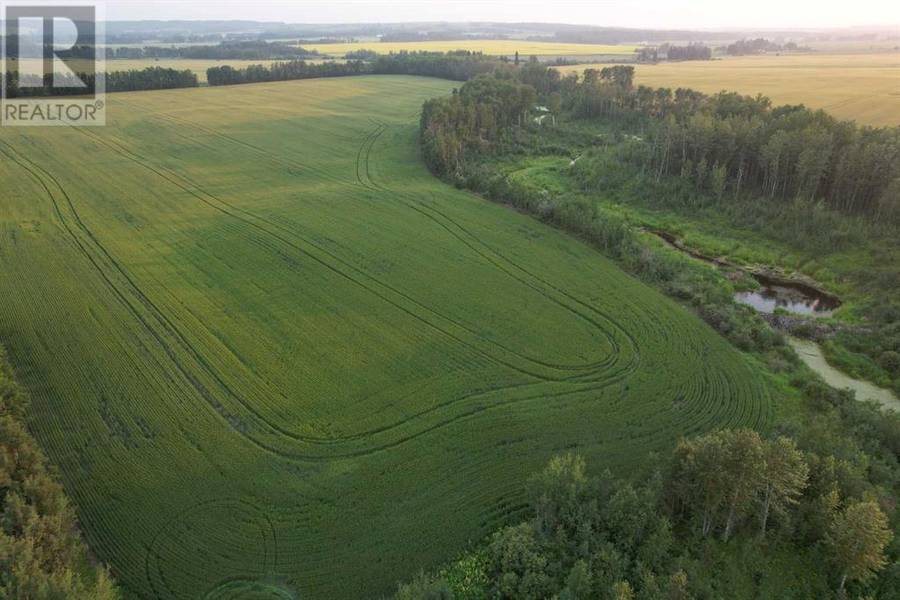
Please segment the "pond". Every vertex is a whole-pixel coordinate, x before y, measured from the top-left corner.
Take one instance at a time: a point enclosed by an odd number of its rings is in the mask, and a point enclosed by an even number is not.
[[[778,309],[782,309],[788,312],[805,316],[828,317],[839,307],[840,303],[831,297],[817,293],[813,290],[802,290],[792,286],[782,285],[771,283],[764,283],[758,276],[761,286],[758,290],[735,293],[735,301],[750,306],[760,312],[770,314],[774,313]]]
[[[723,259],[707,256],[684,245],[676,236],[664,231],[654,230],[650,232],[662,239],[671,247],[694,258],[716,266],[739,269],[753,277],[760,285],[760,289],[735,293],[735,301],[750,306],[760,312],[770,314],[779,309],[798,315],[821,317],[830,317],[841,304],[838,298],[800,281],[776,277],[736,266]]]

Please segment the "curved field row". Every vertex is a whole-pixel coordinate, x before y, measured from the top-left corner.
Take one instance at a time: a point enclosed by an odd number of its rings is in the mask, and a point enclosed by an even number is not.
[[[579,315],[584,319],[597,328],[608,338],[612,346],[612,352],[608,358],[602,361],[588,365],[566,366],[550,365],[534,359],[528,359],[533,363],[565,372],[568,371],[573,373],[553,376],[527,370],[504,361],[496,356],[492,358],[497,362],[518,371],[522,374],[545,381],[560,381],[573,380],[573,383],[594,380],[601,380],[605,386],[615,381],[633,368],[634,362],[623,367],[617,366],[620,356],[620,350],[618,345],[611,334],[603,329],[603,324],[583,315]],[[399,425],[409,423],[415,418],[434,412],[435,408],[418,413],[400,423],[394,423],[380,427],[376,430],[371,430],[349,437],[316,438],[308,436],[300,436],[283,429],[279,424],[268,422],[243,399],[237,398],[241,405],[248,408],[254,417],[262,419],[268,427],[291,440],[298,442],[327,444],[334,445],[341,441],[371,437],[375,434],[394,429]],[[106,144],[170,182],[174,182],[174,179],[152,166],[141,157],[136,156],[114,144]],[[362,449],[350,451],[345,455],[359,455],[373,450],[392,447],[416,436],[421,432],[414,432],[411,436],[398,440],[391,441],[388,445],[376,446],[370,449]],[[201,191],[204,196],[211,198],[226,206],[222,211],[233,217],[235,207],[223,201],[194,185],[193,188]],[[221,376],[215,372],[210,374],[221,384],[225,392],[229,395],[236,395],[222,381]],[[474,397],[481,397],[485,392],[464,396],[441,405],[441,407]],[[290,454],[286,452],[281,452],[286,456],[297,456],[303,458],[326,458],[322,455],[298,454]],[[271,235],[276,239],[306,254],[302,249],[292,244],[276,233]],[[546,392],[532,393],[524,399],[553,396]],[[448,335],[456,341],[462,343],[466,343],[446,330],[438,328],[440,332]],[[176,184],[203,201],[207,200],[177,183]],[[260,446],[274,452],[278,452],[277,448],[260,443]],[[236,209],[247,216],[258,218],[247,210]],[[209,368],[206,364],[198,357],[199,368]],[[378,292],[369,287],[363,286],[378,296],[384,298]],[[455,417],[449,421],[440,422],[437,426],[443,426],[459,417]],[[627,341],[634,344],[625,331],[624,336]],[[421,308],[432,313],[428,308],[416,303]],[[338,451],[329,456],[343,456]],[[333,269],[339,268],[332,264],[325,265]],[[268,225],[270,223],[264,219],[259,219]],[[179,334],[179,339],[184,340],[183,336]],[[431,427],[422,431],[430,430],[435,426]],[[408,295],[402,295],[408,300]],[[610,370],[617,375],[611,375]],[[165,319],[161,314],[160,319]],[[541,289],[536,291],[543,293]],[[353,269],[358,273],[358,269]],[[573,310],[575,314],[579,313]]]
[[[616,359],[619,355],[619,351],[618,344],[613,340],[609,334],[606,334],[613,346],[613,353],[607,360],[591,365],[572,367],[566,366],[548,365],[539,361],[533,361],[533,362],[563,370],[579,371],[583,371],[586,369],[594,369],[594,370],[568,376],[564,379],[571,379],[576,376],[581,381],[586,381],[592,379],[599,379],[604,381],[604,385],[607,385],[617,380],[617,378],[622,376],[621,374],[614,377],[604,372],[599,372],[595,369],[604,368],[615,366]],[[273,428],[297,441],[300,441],[313,443],[317,442],[322,443],[330,443],[334,444],[340,441],[346,440],[351,438],[333,438],[329,439],[323,438],[316,438],[292,436],[288,433],[278,429],[277,425],[273,425]],[[379,433],[396,427],[402,423],[395,423],[389,426],[384,426],[376,430],[371,430],[352,437],[354,439],[371,436],[375,433]],[[365,154],[367,158],[371,150],[372,143],[377,140],[378,136],[383,129],[380,127],[375,129],[374,133],[369,135],[365,144],[366,150]],[[446,406],[452,403],[456,403],[462,400],[468,399],[474,396],[480,397],[484,393],[478,393],[478,394],[466,396],[462,398],[455,399],[441,406]],[[134,159],[138,163],[143,165],[150,169],[156,173],[160,173],[153,167],[148,165],[139,157]],[[546,380],[553,380],[554,378],[544,376],[536,375],[533,373],[528,373],[523,370],[522,372],[527,375],[531,375]],[[634,361],[630,364],[625,366],[624,371],[620,368],[616,369],[623,373],[628,371],[634,368]],[[528,399],[538,397],[549,397],[547,393],[545,392],[537,395],[533,393],[525,399]],[[413,417],[418,418],[424,415],[424,414],[433,412],[436,409],[433,407],[432,409],[418,413]],[[634,345],[634,340],[630,338],[624,330],[622,330],[625,339],[636,349]],[[602,324],[596,322],[587,317],[583,317],[598,328],[602,328]],[[404,438],[398,442],[396,441],[390,443],[390,446],[394,446],[398,443],[405,441],[410,438]],[[366,452],[366,450],[357,450],[354,454],[358,455]],[[382,189],[370,184],[367,186],[373,189]],[[404,423],[408,423],[414,419],[410,418],[404,419]],[[444,421],[438,424],[441,426],[451,421]],[[123,151],[130,157],[131,153],[126,150]],[[253,214],[246,211],[240,211],[246,214]],[[422,307],[418,306],[427,310],[427,307]],[[231,208],[231,206],[223,202],[225,204]],[[600,316],[605,318],[605,314]],[[213,197],[212,195],[208,194],[208,196]],[[418,210],[417,208],[413,206],[414,209]],[[366,164],[368,164],[368,160],[366,160]],[[408,299],[408,295],[404,297]],[[314,457],[318,459],[322,457]],[[380,447],[384,448],[385,446]]]
[[[450,91],[452,83],[405,77],[365,77],[120,95],[110,98],[111,124],[102,130],[7,130],[0,132],[0,173],[6,186],[0,222],[0,334],[34,395],[33,424],[36,435],[59,467],[92,547],[134,598],[273,598],[378,596],[420,568],[431,567],[523,511],[522,480],[555,453],[574,448],[599,467],[628,472],[649,452],[669,449],[679,436],[729,424],[766,428],[773,405],[767,384],[748,361],[688,312],[629,277],[586,245],[515,212],[442,185],[418,161],[412,117],[425,99]]]

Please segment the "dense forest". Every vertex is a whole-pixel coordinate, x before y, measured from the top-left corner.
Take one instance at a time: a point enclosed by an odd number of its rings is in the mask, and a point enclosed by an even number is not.
[[[78,531],[75,514],[44,455],[26,429],[28,397],[15,380],[4,350],[0,349],[0,598],[22,600],[60,599],[73,600],[113,600],[119,597],[106,570],[96,565]]]
[[[695,43],[683,46],[665,44],[659,47],[659,52],[664,53],[670,61],[707,60],[712,59],[712,49],[704,44]]]
[[[862,216],[870,220],[900,222],[900,128],[862,127],[801,106],[773,106],[769,99],[724,92],[711,96],[687,89],[654,89],[633,85],[633,67],[613,67],[586,71],[581,81],[574,76],[562,79],[553,71],[531,64],[515,78],[506,73],[467,84],[456,96],[426,106],[425,141],[432,166],[442,172],[459,169],[468,149],[477,150],[501,136],[511,124],[522,123],[522,107],[498,99],[509,86],[526,86],[560,110],[565,107],[576,117],[605,119],[637,125],[644,133],[642,139],[622,150],[625,158],[658,179],[672,174],[688,179],[722,199],[758,202],[760,198],[787,203],[797,200],[819,202],[840,213]]]

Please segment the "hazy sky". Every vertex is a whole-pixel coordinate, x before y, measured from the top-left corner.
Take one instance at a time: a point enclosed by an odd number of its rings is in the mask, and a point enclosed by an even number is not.
[[[841,27],[859,25],[879,25],[900,24],[900,0],[692,0],[688,1],[670,0],[515,0],[327,0],[106,0],[107,18],[111,20],[154,19],[240,19],[282,21],[302,23],[434,21],[530,21],[654,28]]]

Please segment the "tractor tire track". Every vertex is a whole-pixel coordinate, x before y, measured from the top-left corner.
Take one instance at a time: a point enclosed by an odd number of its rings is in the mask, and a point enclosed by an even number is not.
[[[400,444],[415,438],[423,434],[448,425],[462,417],[475,414],[471,412],[441,422],[415,434],[404,437],[400,440],[378,446],[372,446],[361,450],[331,454],[287,453],[240,431],[236,430],[240,434],[250,440],[258,446],[283,457],[290,458],[318,460],[326,460],[337,457],[360,456],[377,451],[395,447]],[[228,392],[230,396],[270,429],[294,441],[305,442],[310,444],[335,445],[346,441],[341,438],[321,438],[299,435],[270,422],[243,399],[235,393],[222,381],[221,386]],[[415,417],[378,429],[381,431],[388,431],[416,419]],[[457,398],[424,414],[437,410],[448,405],[457,403],[461,399]],[[548,397],[556,397],[567,395],[571,393],[579,393],[586,390],[581,389],[561,394],[557,394]],[[530,400],[547,396],[543,394],[538,395],[515,400],[517,401]],[[212,370],[212,368],[202,357],[198,357],[200,364]],[[365,437],[371,437],[372,433],[365,432],[352,439],[361,439]],[[481,396],[491,391],[472,395],[462,398],[467,400]],[[602,387],[615,382],[618,378],[608,379]],[[196,196],[197,194],[179,184],[177,185]],[[220,382],[221,378],[214,371],[212,375]],[[159,174],[172,182],[172,180],[160,172]]]
[[[434,222],[477,254],[515,280],[529,287],[565,309],[580,316],[605,333],[609,342],[614,345],[616,355],[621,351],[618,344],[601,324],[547,294],[546,290],[513,274],[501,264],[498,260],[516,269],[550,289],[583,307],[608,323],[628,340],[638,360],[640,353],[636,338],[622,325],[592,305],[576,297],[552,284],[499,253],[456,221],[437,209],[405,192],[398,191],[373,183],[377,189],[401,198],[407,198],[402,203]],[[470,241],[452,230],[452,226],[458,228]],[[368,163],[371,146],[365,156]],[[386,126],[378,135],[384,132]],[[493,258],[486,253],[492,254]]]
[[[564,381],[575,377],[570,375],[551,376],[528,370],[487,353],[404,307],[367,284],[345,273],[324,259],[317,257],[281,235],[253,221],[257,220],[311,246],[353,273],[358,277],[368,280],[411,303],[417,308],[462,329],[481,340],[521,359],[547,369],[582,373],[606,364],[609,359],[584,365],[557,365],[526,356],[478,334],[470,328],[420,303],[413,298],[372,276],[350,263],[342,259],[315,242],[275,222],[232,204],[207,191],[193,181],[162,167],[157,167],[140,155],[115,143],[100,139],[79,129],[83,133],[128,159],[147,169],[211,207],[260,231],[280,243],[300,252],[333,272],[372,293],[384,301],[478,353],[484,357],[504,365],[525,375],[548,381]]]
[[[534,358],[528,357],[493,340],[485,338],[469,327],[433,310],[393,287],[374,278],[338,257],[316,243],[293,230],[244,209],[238,209],[245,213],[261,220],[287,234],[302,240],[365,277],[370,278],[424,310],[446,320],[491,344],[495,345],[523,359],[545,367],[558,369],[583,370],[594,369],[592,373],[585,373],[583,377],[598,376],[597,371],[615,360],[615,356],[620,350],[617,343],[603,326],[592,320],[588,319],[590,325],[600,330],[611,344],[613,351],[607,360],[572,367],[545,362]],[[379,186],[371,179],[370,156],[375,143],[387,129],[388,125],[376,119],[370,119],[376,126],[365,137],[357,153],[356,172],[358,183],[374,191],[383,191],[398,195],[402,193]],[[460,238],[433,217],[422,212],[419,207],[431,208],[416,200],[417,206],[406,201],[407,206],[433,221],[456,237],[483,258],[520,283],[526,285],[566,310],[584,318],[580,313],[552,298],[544,291],[514,276],[469,243]],[[265,149],[182,118],[172,117],[173,120],[187,126],[196,127],[202,131],[250,148],[281,164],[285,164],[284,158]],[[476,242],[489,249],[501,260],[508,263],[559,292],[561,291],[493,250],[449,217],[433,209],[444,218],[472,237]],[[582,305],[613,325],[615,329],[624,334],[638,353],[635,339],[620,325],[588,304],[578,300]],[[196,183],[188,181],[191,185],[202,190]],[[297,165],[293,161],[289,165]]]
[[[196,349],[192,347],[177,329],[174,324],[163,315],[161,310],[157,307],[144,295],[119,264],[115,262],[80,219],[71,200],[66,193],[63,187],[45,170],[42,171],[54,181],[56,185],[64,195],[70,208],[83,231],[101,250],[108,260],[113,264],[134,290],[145,304],[145,308],[147,309],[163,323],[165,328],[175,330],[168,333],[173,334],[185,345],[187,350],[204,369],[229,396],[238,401],[241,405],[269,428],[294,440],[311,443],[324,443],[330,445],[336,444],[342,441],[340,438],[315,438],[303,436],[299,436],[267,421],[263,416],[256,411],[244,400],[237,395],[221,378]],[[179,369],[201,394],[223,418],[221,405],[204,386],[191,375],[188,369],[183,366],[175,353],[167,343],[157,334],[153,328],[133,306],[124,297],[121,292],[116,286],[105,274],[102,267],[92,260],[96,269],[104,274],[104,278],[109,286],[114,288],[121,300],[127,304],[132,313],[141,321],[145,328],[152,331],[154,337],[165,349],[171,360],[178,365]],[[141,156],[134,157],[130,156],[131,153],[124,149],[119,149],[119,153],[127,152],[126,157],[135,161],[152,170],[160,176],[206,203],[211,204],[209,201],[203,198],[198,194],[193,189],[189,188],[151,166],[146,164],[140,160]],[[370,448],[352,453],[355,455],[363,454],[380,449],[385,449],[415,438],[428,431],[432,431],[437,427],[441,427],[468,415],[464,414],[458,416],[451,420],[446,420],[416,435],[406,437],[401,440],[374,448]],[[400,423],[390,426],[379,428],[380,431],[386,431],[421,417],[421,414],[407,419]],[[257,444],[266,449],[280,455],[285,455],[284,453],[265,444],[258,440],[254,440]],[[55,202],[55,196],[41,179],[41,183],[55,204],[57,211],[59,211],[59,207]],[[365,433],[358,436],[353,436],[357,439],[368,437],[377,432]],[[85,254],[89,256],[89,253],[77,239],[75,235],[76,241],[82,249]],[[485,393],[473,394],[463,398],[463,400],[483,395]],[[216,208],[240,219],[241,217],[235,215],[220,207]],[[335,455],[323,455],[315,458],[326,459]],[[431,411],[427,411],[423,414],[437,410],[442,407],[438,407]],[[374,140],[369,146],[369,152],[374,144]],[[455,403],[461,399],[457,399],[447,404]],[[255,223],[248,222],[248,224],[258,227]],[[34,176],[41,178],[33,171],[31,171]],[[70,228],[67,228],[70,234],[74,235]],[[534,397],[519,399],[524,400],[533,399]],[[585,390],[575,390],[574,393],[580,392]],[[286,241],[278,236],[276,237],[282,241]],[[376,135],[373,134],[372,139],[376,139]],[[21,162],[17,161],[20,165],[24,167]],[[202,191],[198,186],[193,186]],[[486,355],[487,359],[492,357]],[[111,144],[104,144],[109,147]],[[253,436],[246,435],[248,438]],[[242,209],[235,209],[239,211]],[[59,215],[61,218],[61,211]],[[263,430],[268,429],[264,427]]]

